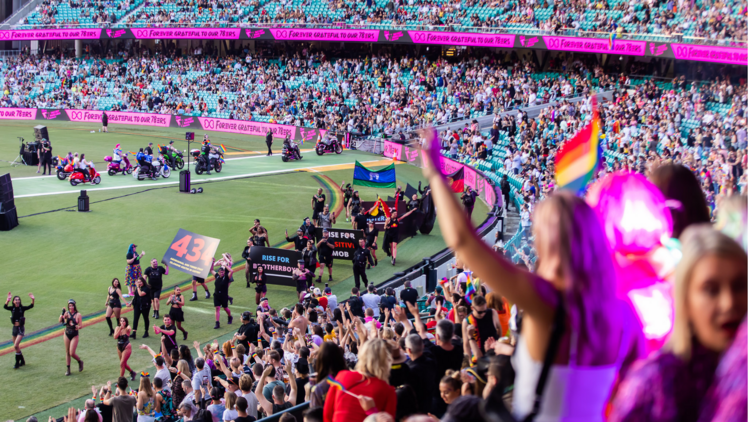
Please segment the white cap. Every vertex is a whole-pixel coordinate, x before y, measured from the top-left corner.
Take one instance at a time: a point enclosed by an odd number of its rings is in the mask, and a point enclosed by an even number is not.
[[[313,291],[314,295],[316,296],[320,296],[321,294],[321,292],[319,288],[315,288]]]

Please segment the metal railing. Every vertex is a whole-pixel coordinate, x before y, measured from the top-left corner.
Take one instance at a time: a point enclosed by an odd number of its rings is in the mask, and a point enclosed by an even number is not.
[[[102,24],[87,23],[83,24],[57,24],[53,25],[35,24],[10,24],[6,23],[0,24],[0,30],[17,29],[49,29],[82,28],[192,28],[196,27],[213,28],[227,28],[231,27],[250,28],[288,28],[311,29],[353,29],[357,30],[372,29],[400,31],[406,30],[419,31],[462,32],[492,34],[510,34],[534,36],[567,36],[585,38],[608,38],[611,33],[598,31],[585,31],[572,28],[563,28],[553,31],[534,28],[528,29],[515,29],[502,27],[449,25],[435,25],[422,23],[404,24],[389,23],[385,24],[353,24],[344,22],[322,23],[298,23],[276,22],[257,23],[251,22],[217,22],[198,25],[191,23],[152,23],[138,22],[127,24],[120,22],[113,24],[106,23]],[[686,36],[681,33],[660,34],[650,33],[623,33],[617,35],[617,39],[622,40],[661,42],[675,42],[693,44],[741,47],[748,47],[748,40],[729,39],[717,40],[705,37]],[[40,0],[31,0],[36,4]]]

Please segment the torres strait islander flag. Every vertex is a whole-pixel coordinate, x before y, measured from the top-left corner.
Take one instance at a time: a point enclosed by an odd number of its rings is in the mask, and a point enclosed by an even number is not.
[[[353,180],[353,184],[357,185],[380,188],[396,188],[396,173],[395,164],[391,164],[379,170],[370,170],[357,161],[356,161],[354,169]]]
[[[572,190],[580,194],[594,175],[601,157],[601,150],[599,140],[601,124],[596,107],[596,101],[595,96],[591,104],[594,111],[591,122],[587,125],[562,146],[555,158],[555,178],[558,188]]]

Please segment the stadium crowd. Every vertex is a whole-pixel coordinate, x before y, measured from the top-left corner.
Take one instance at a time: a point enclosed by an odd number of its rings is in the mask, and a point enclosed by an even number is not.
[[[665,2],[649,1],[641,3],[622,1],[576,1],[561,3],[545,1],[533,2],[510,0],[468,0],[455,2],[426,0],[370,0],[360,3],[352,3],[343,1],[295,0],[274,1],[244,0],[240,2],[218,1],[190,1],[184,0],[134,2],[130,1],[86,2],[46,0],[23,21],[23,28],[41,24],[62,27],[89,24],[107,25],[114,23],[133,10],[121,23],[127,25],[144,26],[193,26],[273,24],[278,25],[291,24],[422,25],[426,28],[439,28],[457,31],[473,31],[477,29],[495,28],[503,32],[531,33],[541,31],[548,33],[560,33],[580,30],[604,33],[631,34],[683,35],[714,40],[747,40],[747,3],[732,0],[720,3],[669,0]],[[62,8],[66,13],[57,13]]]
[[[520,107],[549,103],[563,97],[575,96],[593,89],[613,89],[617,81],[591,59],[572,55],[550,60],[548,73],[541,73],[531,59],[520,60],[513,52],[454,59],[415,57],[407,53],[360,54],[346,58],[329,57],[325,52],[301,48],[277,59],[269,59],[242,52],[230,57],[214,57],[209,50],[193,56],[184,56],[173,48],[166,54],[154,54],[146,49],[87,56],[81,59],[63,58],[58,54],[5,57],[0,62],[1,107],[66,108],[148,112],[166,114],[219,117],[332,129],[362,134],[390,134],[408,128],[494,114]]]
[[[605,164],[595,178],[620,170],[634,171],[650,177],[655,169],[666,163],[676,163],[685,166],[696,176],[711,214],[712,222],[716,220],[719,201],[736,194],[747,195],[747,84],[735,85],[721,79],[703,83],[688,83],[683,76],[666,84],[649,81],[634,86],[626,77],[622,84],[634,89],[616,91],[613,100],[600,103],[600,115],[605,129],[601,140]],[[575,103],[564,101],[545,109],[536,118],[529,118],[526,113],[496,118],[490,132],[473,131],[468,125],[462,130],[445,131],[440,135],[446,155],[491,174],[495,172],[506,196],[506,206],[515,205],[518,209],[522,231],[510,241],[500,242],[503,252],[517,262],[532,266],[536,258],[536,252],[528,238],[535,204],[555,190],[554,158],[560,145],[587,124],[592,114],[590,101]]]

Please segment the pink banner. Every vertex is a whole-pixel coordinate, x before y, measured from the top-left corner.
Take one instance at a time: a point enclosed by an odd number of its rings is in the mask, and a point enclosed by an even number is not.
[[[259,122],[235,120],[215,118],[198,117],[200,124],[204,130],[208,130],[258,136],[265,136],[269,128],[275,138],[285,138],[288,134],[292,139],[296,139],[296,126],[291,126]],[[306,129],[312,132],[316,134],[316,129]]]
[[[440,167],[443,174],[451,174],[459,170],[464,165],[454,161],[445,157],[441,157]]]
[[[415,44],[438,44],[468,46],[497,47],[512,48],[515,40],[515,35],[501,34],[460,33],[450,32],[422,31],[407,31]]]
[[[169,127],[171,121],[172,115],[166,115],[135,112],[126,112],[106,111],[107,114],[109,123],[119,124],[134,125],[156,126],[161,127]],[[82,110],[66,109],[65,111],[71,121],[92,123],[101,122],[102,115],[105,111],[95,110]]]
[[[242,28],[147,28],[139,29],[135,28],[131,30],[137,39],[235,39],[239,39]]]
[[[570,51],[592,53],[644,56],[646,49],[646,41],[615,40],[614,49],[610,49],[609,39],[567,37],[551,36],[544,36],[543,39],[548,50],[561,51]]]
[[[472,168],[468,166],[464,166],[464,185],[476,190],[478,189],[477,182],[477,174]]]
[[[495,194],[494,189],[490,182],[486,180],[484,180],[484,188],[485,202],[490,206],[494,205],[495,201]]]
[[[748,49],[711,46],[704,46],[681,44],[671,44],[672,50],[676,59],[721,63],[741,65],[748,66]]]
[[[21,108],[0,108],[0,119],[10,119],[31,120],[36,119],[37,109]]]
[[[7,40],[59,40],[82,39],[100,39],[102,29],[74,29],[20,30],[6,30],[0,31],[0,41]]]
[[[389,159],[395,159],[399,161],[403,161],[402,153],[404,146],[400,144],[393,142],[388,141],[384,141],[384,151],[383,156]]]
[[[293,40],[316,41],[344,41],[367,42],[378,42],[379,30],[355,30],[333,29],[298,29],[276,28],[271,28],[270,30],[274,38],[278,40]]]
[[[421,163],[418,163],[417,160],[419,157],[419,153],[421,149],[422,148],[411,148],[407,147],[405,147],[405,157],[407,162],[413,164],[417,165],[421,167]]]

